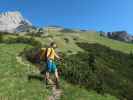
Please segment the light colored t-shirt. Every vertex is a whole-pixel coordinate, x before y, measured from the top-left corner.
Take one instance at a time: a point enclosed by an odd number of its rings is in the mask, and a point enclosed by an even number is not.
[[[48,48],[47,53],[47,58],[50,59],[54,60],[56,56],[57,58],[58,56],[53,48]]]

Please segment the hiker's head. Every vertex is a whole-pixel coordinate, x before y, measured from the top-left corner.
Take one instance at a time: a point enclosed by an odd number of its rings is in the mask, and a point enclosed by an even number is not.
[[[55,42],[53,42],[49,45],[52,46],[50,47],[57,48],[57,46]]]

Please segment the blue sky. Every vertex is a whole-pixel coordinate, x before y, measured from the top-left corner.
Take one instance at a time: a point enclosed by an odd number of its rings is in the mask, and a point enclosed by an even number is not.
[[[33,25],[40,26],[54,25],[58,25],[70,28],[75,28],[88,29],[100,31],[100,30],[107,31],[105,32],[110,31],[125,30],[129,32],[130,34],[133,33],[133,0],[0,0],[0,12],[10,11],[14,11],[19,10],[22,14],[22,15],[33,23]]]

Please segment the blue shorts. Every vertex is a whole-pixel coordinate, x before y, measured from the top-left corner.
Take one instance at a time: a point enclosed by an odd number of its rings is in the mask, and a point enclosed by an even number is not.
[[[57,69],[56,65],[53,60],[47,60],[47,71],[50,72],[55,72],[56,68]]]

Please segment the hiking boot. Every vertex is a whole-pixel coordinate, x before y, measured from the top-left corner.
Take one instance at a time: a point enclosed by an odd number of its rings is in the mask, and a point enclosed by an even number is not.
[[[46,80],[44,81],[47,86],[48,84],[48,80]]]
[[[56,89],[60,89],[60,85],[58,84],[56,84]]]
[[[56,80],[55,85],[56,85],[56,89],[60,89],[60,86],[59,81]]]

